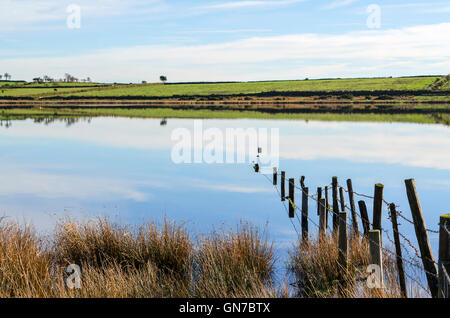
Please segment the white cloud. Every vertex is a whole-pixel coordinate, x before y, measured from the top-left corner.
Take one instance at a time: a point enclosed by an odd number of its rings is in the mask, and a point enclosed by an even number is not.
[[[354,3],[358,1],[359,0],[336,0],[323,7],[325,9],[333,9],[341,7],[347,6]]]
[[[140,46],[97,50],[87,54],[61,57],[23,58],[0,59],[0,69],[6,69],[16,78],[30,79],[37,74],[48,74],[55,77],[66,72],[81,76],[87,76],[100,81],[138,81],[162,74],[167,74],[172,81],[215,80],[247,80],[268,79],[260,75],[270,69],[271,78],[279,78],[296,67],[299,75],[292,78],[306,77],[304,69],[323,76],[330,76],[329,69],[338,69],[347,64],[348,69],[340,70],[340,77],[368,75],[364,68],[377,66],[377,75],[393,75],[393,66],[383,69],[383,65],[388,64],[399,67],[398,63],[409,62],[408,68],[402,67],[407,74],[434,73],[450,73],[450,69],[432,68],[437,63],[444,63],[450,59],[450,23],[417,26],[398,29],[351,32],[339,35],[327,34],[297,34],[267,37],[253,37],[231,42],[215,44],[183,46]],[[314,72],[315,67],[321,72]]]
[[[7,30],[17,30],[17,28],[23,28],[27,26],[42,27],[41,23],[61,21],[61,27],[65,27],[64,22],[69,14],[65,11],[70,4],[75,4],[81,7],[82,19],[94,17],[94,18],[120,15],[127,14],[143,14],[157,12],[168,7],[162,0],[129,0],[125,1],[119,0],[41,0],[2,0],[0,3],[0,27],[2,31]]]
[[[281,6],[293,4],[306,1],[307,0],[290,0],[268,1],[254,1],[248,0],[250,1],[238,1],[218,3],[210,5],[204,6],[199,7],[199,9],[233,9],[249,7],[275,6]]]

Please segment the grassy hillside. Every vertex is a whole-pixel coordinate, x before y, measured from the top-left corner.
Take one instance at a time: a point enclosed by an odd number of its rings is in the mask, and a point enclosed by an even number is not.
[[[97,90],[93,90],[86,93],[75,93],[74,96],[146,96],[169,97],[175,95],[207,95],[248,94],[273,91],[342,91],[365,90],[421,90],[434,82],[439,77],[411,77],[407,78],[377,78],[355,79],[315,80],[291,81],[259,82],[231,83],[186,84],[174,84],[170,85],[154,84],[126,86],[117,86],[113,88]],[[67,96],[73,94],[64,94]]]

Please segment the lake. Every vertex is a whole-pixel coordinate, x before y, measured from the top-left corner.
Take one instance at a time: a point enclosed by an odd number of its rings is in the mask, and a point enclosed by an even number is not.
[[[0,127],[0,214],[17,220],[30,222],[43,232],[48,231],[60,217],[85,218],[105,215],[118,222],[137,223],[145,221],[161,221],[165,218],[186,223],[187,227],[198,233],[225,226],[234,226],[242,220],[267,229],[270,238],[279,249],[280,262],[285,261],[286,249],[292,245],[297,236],[277,193],[270,181],[271,177],[254,173],[251,160],[241,163],[207,163],[204,158],[198,163],[178,163],[173,161],[173,150],[177,143],[173,138],[175,131],[194,132],[195,126],[201,125],[203,130],[212,129],[219,134],[233,128],[279,130],[279,170],[285,170],[287,177],[296,177],[296,184],[302,175],[306,176],[305,184],[313,195],[319,186],[330,185],[332,176],[337,176],[343,186],[346,179],[351,178],[355,192],[373,195],[375,182],[385,185],[384,197],[389,202],[395,202],[404,215],[411,219],[404,183],[405,179],[414,177],[428,228],[438,229],[439,215],[450,212],[450,126],[433,124],[303,121],[299,120],[220,120],[168,119],[166,125],[161,125],[161,119],[138,119],[99,117],[71,122],[55,121],[14,120]],[[314,235],[318,221],[315,202],[310,200],[310,232]],[[412,225],[400,219],[400,230],[417,245]],[[430,241],[437,258],[438,235],[430,233]],[[391,225],[384,208],[383,227],[391,233]],[[372,202],[368,199],[357,197],[365,200],[372,218]],[[192,147],[199,147],[198,141],[193,140]]]

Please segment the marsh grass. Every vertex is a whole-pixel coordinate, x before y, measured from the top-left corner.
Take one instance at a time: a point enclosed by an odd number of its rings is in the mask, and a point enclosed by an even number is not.
[[[384,277],[384,282],[385,288],[381,289],[369,289],[366,283],[367,275],[366,271],[369,261],[368,245],[366,239],[354,238],[349,239],[349,263],[348,268],[342,267],[339,263],[339,251],[335,238],[325,235],[322,239],[311,242],[308,244],[298,243],[291,249],[290,254],[291,261],[289,264],[289,270],[295,279],[299,296],[303,297],[322,298],[394,298],[401,297],[400,291],[397,280],[397,270],[396,265],[389,253],[383,255]]]
[[[148,223],[138,227],[118,225],[103,217],[86,222],[78,222],[68,219],[62,221],[58,224],[52,237],[45,239],[40,238],[32,227],[6,222],[0,222],[0,297],[193,297],[275,297],[279,292],[272,286],[273,278],[273,251],[266,238],[256,228],[244,223],[233,230],[208,234],[199,239],[190,237],[185,227],[166,220],[161,224]],[[81,289],[66,289],[65,279],[69,276],[65,271],[69,264],[79,265],[82,273],[81,282]]]
[[[381,290],[367,289],[365,269],[369,263],[367,241],[354,238],[349,240],[349,252],[350,264],[347,269],[341,268],[338,261],[338,249],[334,238],[328,237],[306,243],[297,243],[290,251],[289,271],[297,287],[294,296],[288,282],[275,286],[274,280],[275,264],[274,249],[267,237],[267,233],[247,223],[240,223],[234,229],[224,228],[194,238],[190,236],[184,225],[165,220],[161,224],[149,223],[140,226],[120,225],[102,217],[85,222],[66,219],[57,224],[53,235],[42,237],[30,226],[0,220],[0,298],[64,298],[68,297],[83,298],[155,298],[175,297],[180,298],[264,298],[293,296],[300,297],[400,297],[395,263],[389,255],[383,254],[385,288]],[[66,281],[71,273],[65,272],[69,264],[79,265],[81,269],[81,289],[68,289]],[[409,296],[422,297],[417,287],[409,282]]]

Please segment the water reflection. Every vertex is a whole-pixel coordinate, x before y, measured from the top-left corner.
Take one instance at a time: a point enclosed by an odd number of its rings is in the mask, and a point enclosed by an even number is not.
[[[162,119],[96,118],[42,118],[38,119],[3,121],[0,131],[0,215],[7,215],[21,220],[25,217],[41,228],[49,228],[58,218],[67,214],[75,218],[106,214],[127,222],[139,222],[144,219],[159,220],[165,216],[171,219],[185,221],[196,231],[206,230],[223,222],[231,225],[243,218],[259,226],[269,223],[269,231],[277,246],[289,246],[295,238],[295,233],[272,186],[260,176],[255,175],[250,164],[174,164],[171,160],[171,132],[178,127],[193,129],[194,119]],[[373,193],[373,185],[379,182],[385,184],[385,199],[396,203],[407,216],[409,211],[403,183],[404,179],[415,177],[427,223],[431,229],[438,221],[439,215],[448,211],[448,201],[441,199],[450,197],[450,128],[442,125],[385,123],[337,122],[239,119],[241,120],[203,120],[204,128],[216,128],[223,131],[229,128],[280,128],[280,170],[285,170],[288,176],[298,178],[303,175],[307,177],[305,183],[311,190],[328,185],[335,174],[342,181],[352,177],[355,191],[369,194]],[[402,232],[414,236],[414,229],[405,223]],[[437,237],[430,236],[433,247],[437,246]],[[386,217],[384,227],[390,228],[389,221]],[[367,201],[368,210],[372,209],[371,202]]]

